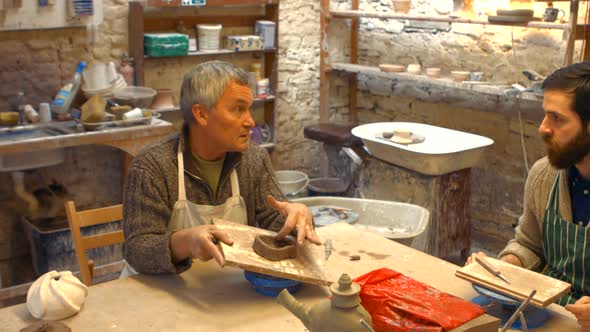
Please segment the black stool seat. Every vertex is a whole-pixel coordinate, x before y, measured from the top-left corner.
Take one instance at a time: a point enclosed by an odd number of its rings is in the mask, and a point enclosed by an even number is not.
[[[351,134],[351,130],[357,125],[353,124],[335,124],[327,123],[325,124],[315,124],[304,127],[304,137],[307,138],[323,142],[327,144],[349,147],[362,145],[361,139]]]

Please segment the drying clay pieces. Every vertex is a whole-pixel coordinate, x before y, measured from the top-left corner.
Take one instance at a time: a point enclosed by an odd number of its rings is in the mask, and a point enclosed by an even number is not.
[[[404,72],[406,68],[404,67],[406,66],[391,64],[380,64],[379,67],[383,72]]]
[[[297,249],[295,243],[295,241],[288,237],[282,240],[277,240],[274,236],[262,235],[258,235],[255,239],[253,245],[253,250],[259,255],[269,260],[274,261],[280,261],[280,260],[296,258],[297,256]]]
[[[387,132],[377,133],[374,137],[400,144],[408,144],[421,143],[425,141],[425,137],[414,133],[406,129],[397,129],[392,132]]]

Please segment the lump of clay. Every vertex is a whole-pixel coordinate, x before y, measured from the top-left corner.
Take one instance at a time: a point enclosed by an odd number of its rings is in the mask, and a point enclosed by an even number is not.
[[[253,245],[253,250],[259,255],[269,260],[274,261],[278,261],[286,259],[297,258],[297,249],[294,240],[288,237],[282,240],[277,240],[274,236],[262,235],[258,235],[255,239]]]
[[[83,284],[69,271],[58,272],[54,271],[50,271],[40,277],[32,284],[27,293],[27,307],[32,316],[39,319],[50,320],[59,320],[73,315],[79,312],[84,302],[87,295],[87,287]]]

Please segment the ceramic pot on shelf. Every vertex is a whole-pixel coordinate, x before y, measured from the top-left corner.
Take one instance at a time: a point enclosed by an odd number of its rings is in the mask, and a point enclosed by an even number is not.
[[[172,90],[170,89],[156,89],[157,93],[150,107],[150,109],[156,110],[169,109],[173,108],[175,107],[173,101]]]

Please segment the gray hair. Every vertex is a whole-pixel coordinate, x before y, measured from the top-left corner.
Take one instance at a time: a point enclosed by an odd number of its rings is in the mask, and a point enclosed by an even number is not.
[[[191,107],[195,104],[200,104],[207,110],[212,109],[217,103],[231,82],[235,82],[239,84],[248,85],[249,81],[247,72],[229,63],[220,61],[208,61],[200,64],[192,68],[184,77],[180,93],[180,109],[183,115],[186,125],[194,120]]]

